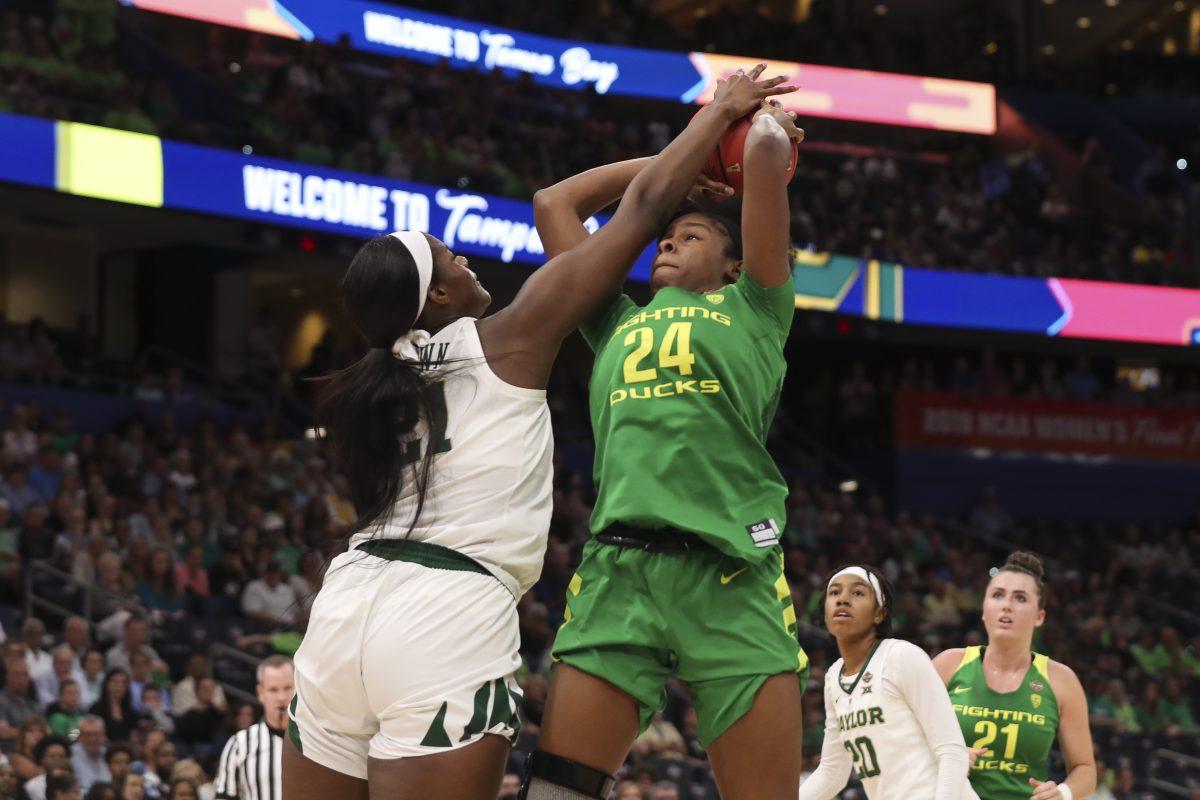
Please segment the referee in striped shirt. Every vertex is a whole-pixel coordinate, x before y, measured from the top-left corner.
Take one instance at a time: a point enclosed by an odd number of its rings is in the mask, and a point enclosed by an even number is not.
[[[257,667],[257,696],[263,708],[263,720],[231,736],[222,753],[215,782],[216,797],[225,800],[282,800],[282,781],[281,758],[289,705],[294,694],[294,674],[291,660],[284,656],[274,655],[263,660]]]

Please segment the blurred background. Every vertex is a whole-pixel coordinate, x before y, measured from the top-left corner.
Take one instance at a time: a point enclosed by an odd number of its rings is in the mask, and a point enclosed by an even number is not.
[[[820,621],[821,579],[849,559],[879,564],[898,586],[897,633],[931,651],[981,641],[978,607],[990,568],[1019,546],[1046,559],[1051,589],[1047,622],[1034,647],[1073,667],[1086,685],[1105,798],[1200,798],[1200,187],[1200,3],[1195,0],[592,0],[543,4],[450,0],[0,0],[0,612],[5,662],[0,741],[21,783],[40,774],[32,748],[48,730],[80,741],[79,718],[99,697],[109,668],[128,670],[136,698],[134,720],[107,719],[100,747],[122,739],[161,797],[173,771],[211,771],[226,736],[255,720],[253,665],[268,652],[295,652],[324,563],[355,516],[346,485],[308,429],[321,377],[364,351],[341,309],[336,281],[363,239],[396,228],[424,228],[466,255],[501,308],[542,260],[529,201],[536,189],[601,163],[657,152],[680,130],[722,75],[765,59],[804,88],[788,100],[807,132],[791,197],[797,304],[784,397],[768,443],[791,487],[784,547],[803,643],[816,666],[806,698],[806,756],[820,752],[823,669],[837,654]],[[524,725],[511,772],[535,742],[565,587],[587,535],[593,449],[585,399],[591,352],[574,336],[560,357],[549,393],[557,445],[554,518],[542,581],[521,601]],[[624,799],[716,798],[686,691],[673,684],[667,711],[637,743],[622,775]],[[627,286],[634,298],[648,299],[644,258]],[[82,682],[78,700],[58,696],[67,668]]]

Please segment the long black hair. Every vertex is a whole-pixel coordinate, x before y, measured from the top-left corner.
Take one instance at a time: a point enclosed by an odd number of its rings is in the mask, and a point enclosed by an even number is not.
[[[825,579],[823,585],[825,594],[827,594],[829,585],[834,576],[847,568],[856,567],[863,569],[877,580],[881,590],[883,601],[884,618],[874,626],[875,634],[878,639],[888,638],[892,636],[894,627],[892,617],[894,605],[894,591],[890,582],[882,572],[873,566],[866,564],[855,563],[841,566],[831,572]]]
[[[341,282],[347,314],[366,341],[369,349],[356,363],[332,375],[315,412],[319,435],[330,445],[335,463],[345,473],[358,517],[351,529],[351,534],[383,523],[402,491],[407,466],[416,464],[412,478],[418,490],[418,504],[409,529],[415,526],[423,508],[434,448],[414,438],[414,430],[422,416],[431,419],[429,389],[433,382],[417,363],[392,354],[393,343],[416,326],[418,311],[419,274],[415,261],[405,245],[392,236],[381,236],[366,242],[352,260]]]

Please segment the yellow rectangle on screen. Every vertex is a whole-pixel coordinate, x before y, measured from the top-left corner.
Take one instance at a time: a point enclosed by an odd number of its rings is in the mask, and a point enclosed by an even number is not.
[[[163,161],[161,140],[155,136],[71,122],[57,122],[56,127],[56,188],[61,191],[83,196],[154,207],[163,206]]]

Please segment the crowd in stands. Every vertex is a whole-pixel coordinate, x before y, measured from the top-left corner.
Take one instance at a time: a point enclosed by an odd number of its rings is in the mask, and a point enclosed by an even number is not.
[[[1,407],[0,552],[0,620],[4,627],[4,688],[0,696],[0,741],[23,795],[0,795],[42,798],[69,776],[101,797],[203,797],[223,740],[254,720],[254,708],[240,699],[254,680],[246,665],[211,648],[217,643],[257,656],[296,651],[323,565],[356,515],[344,481],[332,468],[319,441],[283,437],[268,423],[178,428],[172,418],[134,419],[109,432],[79,431],[68,414],[31,402]],[[896,585],[896,633],[932,651],[979,641],[978,608],[989,570],[1012,546],[1028,546],[1050,556],[1050,617],[1035,646],[1076,668],[1086,686],[1106,784],[1120,798],[1142,798],[1155,747],[1195,751],[1200,680],[1200,628],[1191,589],[1199,576],[1200,515],[1171,526],[1065,527],[1014,519],[991,493],[956,519],[889,510],[881,497],[839,491],[808,475],[792,477],[784,552],[802,639],[815,665],[806,703],[806,750],[811,760],[820,751],[822,671],[837,655],[820,622],[823,579],[848,559],[879,564]],[[524,726],[510,766],[514,775],[535,740],[545,699],[551,641],[564,612],[564,592],[586,536],[592,494],[587,474],[564,457],[556,462],[554,512],[542,579],[520,602]],[[666,711],[638,741],[623,772],[619,798],[659,799],[715,797],[687,691],[673,682]],[[979,392],[993,381],[1007,381],[1011,391],[1093,397],[1103,383],[1081,364],[1063,377],[1046,367],[1024,385],[987,355],[977,364],[955,359],[946,371],[933,367],[932,388]],[[851,364],[833,383],[844,405],[864,391],[865,367]],[[586,438],[586,425],[559,400],[554,402],[556,427]],[[19,615],[26,591],[54,604]],[[901,373],[923,374],[920,362]]]
[[[522,198],[569,174],[599,164],[659,151],[690,116],[683,107],[539,87],[531,82],[369,55],[319,43],[301,43],[135,12],[122,17],[108,0],[65,0],[18,11],[11,0],[0,24],[6,46],[0,62],[0,110],[107,125],[339,168]],[[1168,157],[1148,161],[1131,188],[1131,203],[1114,210],[1104,199],[1112,171],[1104,150],[1094,141],[1079,143],[1082,168],[1068,178],[1058,174],[1035,152],[999,153],[981,139],[940,137],[931,159],[927,137],[890,131],[888,148],[821,148],[843,129],[817,119],[793,187],[793,239],[799,246],[921,266],[1178,285],[1200,285],[1188,216],[1190,184]],[[730,32],[740,30],[723,16],[702,21],[701,28]],[[564,25],[586,15],[560,3]],[[161,47],[154,62],[144,52]],[[830,36],[803,34],[828,43]]]

